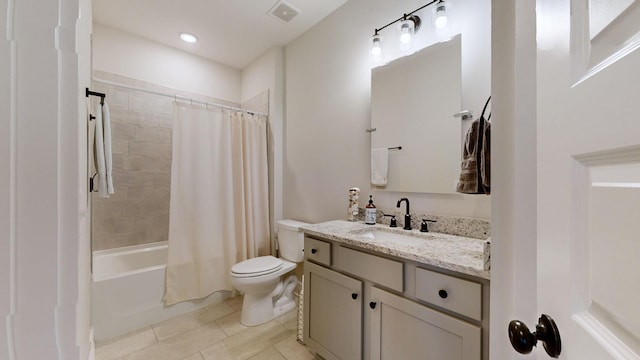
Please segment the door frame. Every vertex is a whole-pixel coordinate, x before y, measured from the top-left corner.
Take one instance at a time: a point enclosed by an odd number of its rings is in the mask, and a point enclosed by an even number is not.
[[[490,359],[515,359],[519,355],[512,349],[507,334],[507,326],[510,320],[518,319],[531,324],[537,323],[537,230],[537,209],[536,129],[537,125],[536,106],[536,0],[514,1],[492,0],[491,62],[492,116],[492,213],[492,257],[490,315]]]

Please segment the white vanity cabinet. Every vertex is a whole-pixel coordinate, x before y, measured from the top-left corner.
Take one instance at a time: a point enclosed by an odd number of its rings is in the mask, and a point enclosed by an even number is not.
[[[305,235],[304,294],[304,342],[324,358],[334,360],[369,359],[374,360],[409,359],[434,360],[488,360],[488,281],[454,273],[391,256],[371,252],[315,236]]]
[[[327,360],[347,359],[362,359],[362,282],[358,280],[307,261],[305,265],[305,293],[311,294],[305,298],[305,324],[310,325],[305,327],[305,343],[313,348]]]
[[[418,303],[375,287],[371,291],[369,309],[371,318],[370,323],[370,360],[389,359],[453,360],[481,360],[481,328],[437,311]]]

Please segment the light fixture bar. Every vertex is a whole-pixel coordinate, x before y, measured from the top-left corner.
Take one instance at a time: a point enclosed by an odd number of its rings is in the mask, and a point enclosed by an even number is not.
[[[432,1],[410,12],[405,14],[401,17],[383,26],[384,27],[374,29],[374,35],[378,35],[378,32],[400,21],[405,20],[410,16],[416,12],[421,10],[435,3],[443,2],[443,0],[432,0]]]

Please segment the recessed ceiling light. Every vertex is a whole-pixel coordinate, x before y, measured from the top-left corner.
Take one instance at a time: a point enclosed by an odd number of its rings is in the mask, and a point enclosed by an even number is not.
[[[198,40],[196,36],[192,34],[188,33],[181,33],[180,36],[181,39],[186,42],[191,43],[196,43]]]

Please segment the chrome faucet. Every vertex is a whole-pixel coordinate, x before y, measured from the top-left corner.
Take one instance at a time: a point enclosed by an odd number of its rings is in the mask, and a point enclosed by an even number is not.
[[[397,201],[397,208],[400,208],[401,204],[401,202],[406,201],[406,213],[404,216],[404,224],[403,229],[408,230],[412,230],[411,223],[410,206],[408,198],[401,198],[401,199]]]

